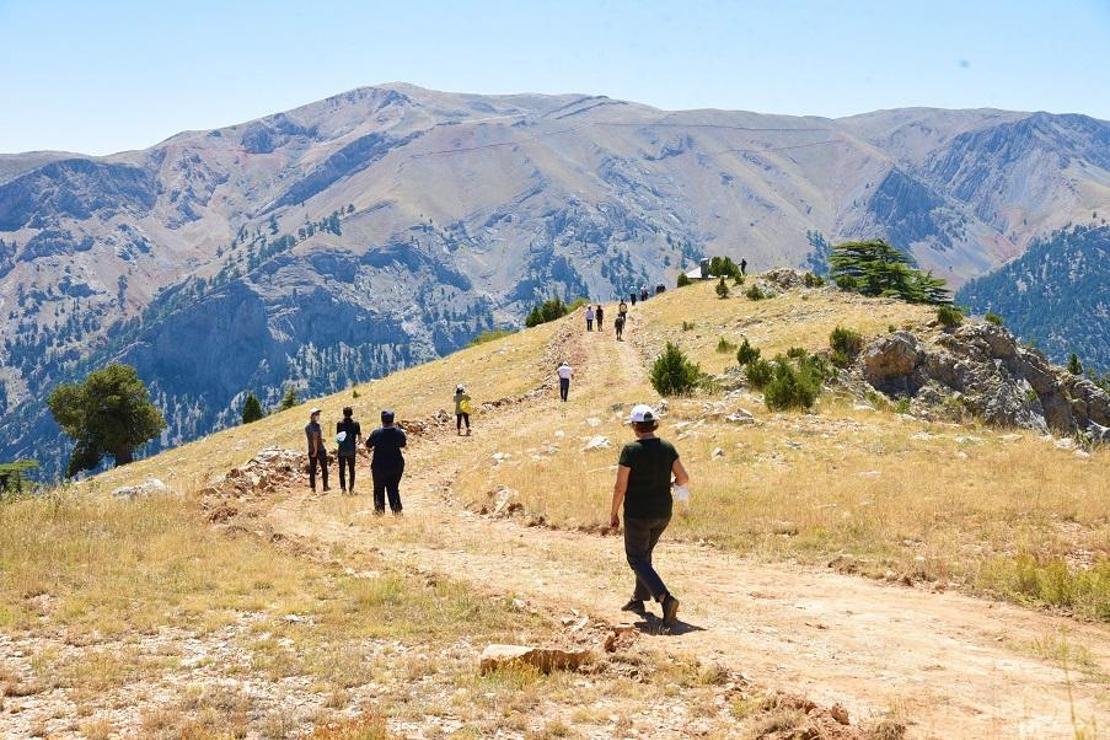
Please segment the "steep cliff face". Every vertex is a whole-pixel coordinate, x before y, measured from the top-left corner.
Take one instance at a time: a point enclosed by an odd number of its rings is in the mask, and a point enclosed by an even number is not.
[[[606,298],[634,287],[666,280],[706,252],[746,258],[753,269],[805,262],[815,239],[885,236],[922,265],[958,282],[986,273],[1019,253],[1036,234],[1110,210],[1110,175],[1104,146],[1107,124],[1092,119],[986,111],[887,111],[840,121],[724,111],[667,112],[597,96],[474,96],[395,85],[357,90],[245,124],[176,136],[148,150],[98,158],[47,152],[0,157],[0,458],[41,454],[58,436],[44,415],[43,398],[54,385],[114,358],[134,363],[172,417],[164,446],[232,421],[243,393],[251,389],[273,403],[287,382],[319,393],[453,350],[483,329],[517,322],[532,302],[552,294]]]

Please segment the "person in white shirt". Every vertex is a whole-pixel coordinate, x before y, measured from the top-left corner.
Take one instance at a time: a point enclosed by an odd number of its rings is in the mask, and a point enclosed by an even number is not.
[[[588,306],[585,315],[586,323],[587,327],[587,331],[593,331],[593,324],[595,316],[595,311],[592,306]]]
[[[559,379],[560,395],[561,401],[566,402],[569,394],[570,381],[574,373],[573,368],[564,360],[557,369],[557,375]]]

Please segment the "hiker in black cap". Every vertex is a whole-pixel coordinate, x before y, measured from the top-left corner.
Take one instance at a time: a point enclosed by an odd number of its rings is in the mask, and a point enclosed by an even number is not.
[[[328,458],[319,421],[321,410],[314,407],[310,412],[310,420],[305,429],[308,447],[309,469],[309,479],[311,491],[316,492],[316,475],[317,467],[320,467],[324,493],[329,491],[328,480]]]
[[[741,259],[740,266],[741,274],[746,276],[746,271],[747,263],[746,259]]]
[[[616,333],[616,339],[619,341],[623,341],[623,333],[626,321],[626,315],[620,312],[614,321],[614,326]]]
[[[610,527],[619,529],[622,503],[624,516],[624,542],[627,561],[636,576],[633,597],[621,609],[643,614],[645,601],[651,597],[662,605],[664,626],[671,627],[676,623],[679,603],[667,588],[652,564],[653,551],[660,537],[670,522],[673,504],[672,491],[672,475],[675,496],[688,501],[688,476],[673,445],[655,436],[658,425],[658,415],[649,405],[639,404],[633,408],[629,419],[637,440],[626,444],[620,454],[610,513]]]
[[[385,510],[385,501],[387,492],[391,510],[396,515],[401,515],[402,507],[399,492],[399,484],[404,471],[404,458],[401,451],[407,444],[405,432],[394,425],[394,413],[390,410],[382,410],[381,415],[382,426],[372,432],[366,442],[366,447],[373,452],[371,468],[375,514],[383,514]]]
[[[355,465],[357,445],[362,441],[361,428],[359,422],[353,419],[353,408],[346,407],[342,410],[343,419],[337,423],[337,434],[336,439],[338,447],[337,459],[339,466],[339,476],[342,493],[350,492],[353,496],[355,481]],[[349,474],[349,486],[347,479]]]
[[[599,332],[603,330],[604,309],[602,305],[598,304],[595,311],[597,326]]]

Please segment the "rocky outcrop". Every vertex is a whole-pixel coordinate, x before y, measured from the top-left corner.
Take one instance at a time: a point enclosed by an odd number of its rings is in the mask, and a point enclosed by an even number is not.
[[[927,344],[909,332],[898,332],[875,339],[860,353],[855,370],[873,388],[892,396],[912,399],[911,408],[925,416],[943,415],[945,410],[967,412],[991,424],[1022,427],[1065,435],[1080,432],[1099,442],[1110,441],[1110,395],[1089,380],[1052,365],[1041,352],[1021,345],[1007,329],[990,323],[968,324]]]

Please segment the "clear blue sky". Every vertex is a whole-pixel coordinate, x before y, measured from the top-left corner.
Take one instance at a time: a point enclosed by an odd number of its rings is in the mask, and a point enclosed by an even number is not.
[[[672,109],[706,107],[834,116],[900,106],[984,107],[1085,113],[1110,120],[1110,0],[942,0],[910,2],[861,0],[736,2],[579,0],[336,2],[96,1],[0,0],[0,152],[56,148],[98,154],[148,146],[181,130],[226,126],[363,85],[399,80],[437,89],[473,92],[574,92],[604,94]]]

